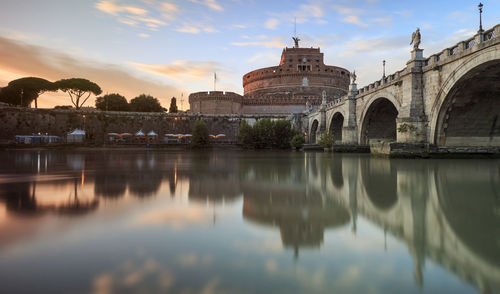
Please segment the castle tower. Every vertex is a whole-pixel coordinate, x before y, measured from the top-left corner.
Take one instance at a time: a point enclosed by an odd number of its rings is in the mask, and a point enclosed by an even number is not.
[[[299,113],[304,111],[304,106],[309,102],[315,109],[322,104],[322,91],[326,92],[327,103],[346,94],[347,94],[350,81],[350,72],[343,68],[324,64],[324,57],[319,48],[300,48],[298,37],[294,37],[294,48],[283,48],[280,62],[278,66],[259,69],[248,73],[243,76],[244,97],[241,112],[250,114],[257,113]]]

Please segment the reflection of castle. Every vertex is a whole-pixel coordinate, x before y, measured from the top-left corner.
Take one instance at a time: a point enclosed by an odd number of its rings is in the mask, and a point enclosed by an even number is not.
[[[233,114],[300,113],[306,110],[306,105],[313,107],[320,106],[322,99],[322,92],[326,91],[327,103],[346,94],[348,89],[350,78],[349,71],[340,67],[325,65],[319,48],[299,48],[297,41],[295,48],[285,48],[282,53],[280,64],[277,66],[260,69],[247,73],[243,77],[244,96],[229,92],[201,92],[190,94],[189,99],[191,112],[213,114]]]
[[[284,247],[293,248],[296,256],[300,248],[318,248],[323,242],[324,230],[334,228],[348,224],[350,220],[350,216],[347,210],[343,207],[330,202],[324,202],[320,195],[307,195],[306,190],[288,189],[279,189],[262,191],[261,189],[251,189],[250,187],[245,190],[243,209],[243,214],[244,218],[253,222],[269,226],[274,226],[279,227],[281,233],[281,237]]]

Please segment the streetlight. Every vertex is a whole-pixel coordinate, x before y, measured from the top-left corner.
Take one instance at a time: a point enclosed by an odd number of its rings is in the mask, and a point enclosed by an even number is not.
[[[383,77],[385,80],[386,74],[385,69],[386,63],[385,59],[384,61],[383,59]]]
[[[480,2],[478,6],[479,11],[480,15],[480,24],[479,31],[477,32],[481,33],[484,32],[482,25],[482,14],[483,4]]]

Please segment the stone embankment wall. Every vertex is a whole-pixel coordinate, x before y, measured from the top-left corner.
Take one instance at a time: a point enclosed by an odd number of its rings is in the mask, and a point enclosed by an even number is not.
[[[265,117],[269,117],[274,119],[287,117],[276,115],[260,115],[256,116],[234,115],[210,115],[188,114],[145,113],[62,110],[13,108],[0,108],[0,142],[6,142],[13,141],[15,135],[29,135],[39,133],[60,136],[64,136],[75,128],[84,129],[87,134],[88,143],[102,144],[106,139],[108,133],[135,133],[141,129],[144,133],[154,131],[162,137],[166,134],[190,134],[196,121],[201,119],[207,123],[211,134],[225,134],[227,140],[236,140],[239,129],[240,121],[245,120],[252,124],[257,120]]]

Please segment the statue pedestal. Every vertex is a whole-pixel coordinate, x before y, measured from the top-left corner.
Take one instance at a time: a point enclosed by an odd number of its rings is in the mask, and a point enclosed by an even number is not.
[[[423,66],[425,59],[423,55],[423,49],[415,49],[411,51],[411,61],[410,59],[407,63],[407,67],[411,68],[415,68],[417,67],[419,68]]]
[[[349,94],[357,92],[357,84],[355,83],[351,83],[349,86]]]

